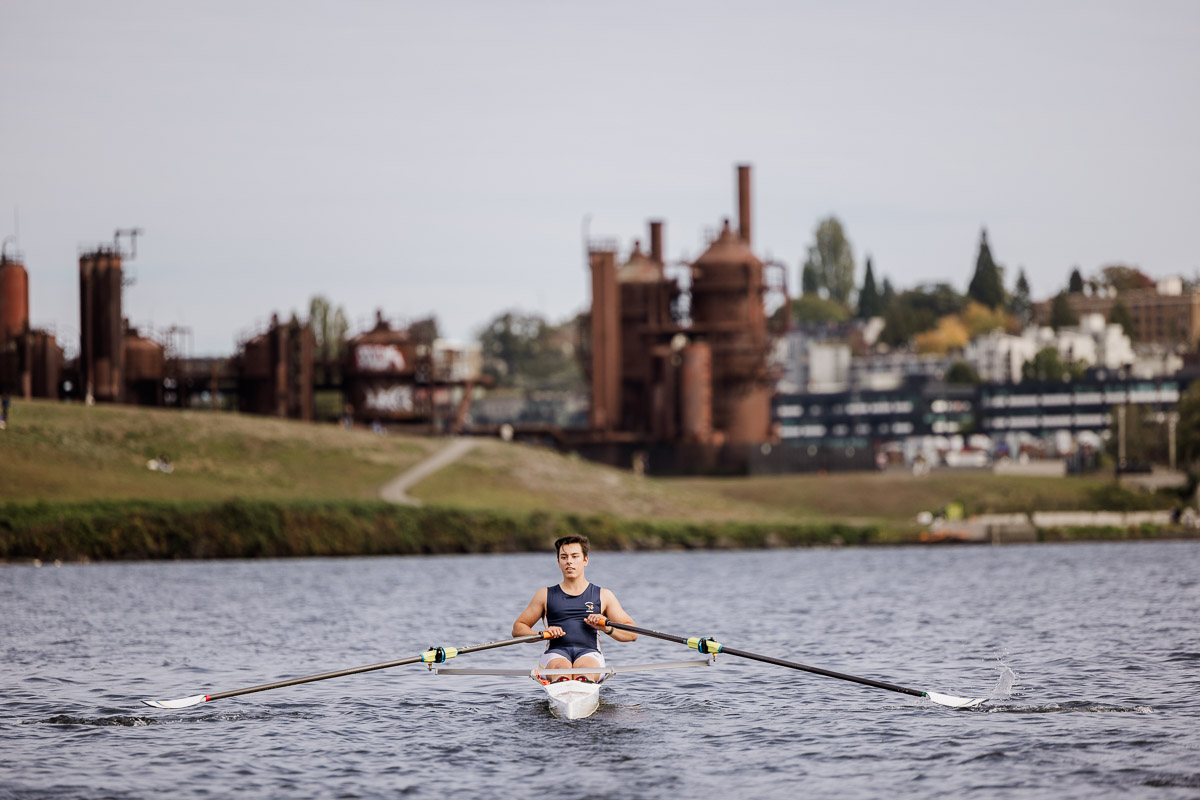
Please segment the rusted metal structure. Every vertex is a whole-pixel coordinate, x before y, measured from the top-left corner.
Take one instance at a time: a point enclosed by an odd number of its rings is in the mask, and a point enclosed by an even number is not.
[[[7,238],[0,249],[0,392],[28,397],[28,371],[22,368],[28,363],[26,336],[29,327],[28,300],[28,274],[19,255],[9,256]]]
[[[437,432],[461,430],[470,405],[474,389],[481,379],[481,357],[477,347],[463,347],[419,332],[422,326],[392,325],[379,310],[372,328],[353,337],[347,342],[342,370],[342,391],[352,418],[359,423],[430,427]]]
[[[234,358],[237,377],[238,409],[243,412],[311,421],[314,416],[314,372],[315,338],[311,327],[294,316],[289,323],[280,323],[278,315],[273,315],[267,329],[241,343],[238,355]]]
[[[620,311],[615,247],[600,246],[589,249],[589,257],[592,279],[592,300],[590,342],[591,354],[590,372],[592,401],[589,420],[591,429],[600,434],[610,436],[619,428],[618,412],[621,404],[621,356]]]
[[[347,345],[343,374],[343,391],[355,419],[364,422],[414,423],[431,418],[432,342],[418,341],[404,328],[393,328],[385,318],[382,312],[378,310],[374,327],[350,339]]]
[[[751,167],[737,166],[738,226],[734,231],[727,220],[699,257],[687,265],[687,291],[681,290],[678,280],[668,275],[663,249],[663,223],[650,222],[650,251],[647,255],[636,242],[626,263],[616,268],[616,247],[609,243],[589,244],[592,296],[589,375],[591,383],[591,429],[584,447],[602,459],[624,464],[632,451],[657,452],[666,472],[688,459],[704,468],[771,440],[771,399],[774,382],[768,359],[772,342],[764,300],[768,291],[782,291],[786,303],[786,281],[769,286],[767,270],[783,265],[761,261],[752,250]]]
[[[22,261],[18,256],[8,257],[6,240],[5,247],[0,252],[0,344],[14,340],[29,330],[29,299],[28,274]]]
[[[138,329],[129,327],[126,321],[122,343],[122,361],[124,365],[123,373],[122,402],[144,405],[159,406],[163,405],[165,369],[165,345],[147,336],[140,335]]]
[[[0,392],[25,398],[45,398],[58,396],[60,379],[63,367],[63,353],[53,334],[43,330],[35,330],[30,328],[28,272],[19,253],[8,253],[9,237],[0,249]]]
[[[115,232],[113,244],[82,253],[79,258],[80,326],[79,377],[85,398],[89,401],[120,402],[123,394],[123,333],[122,296],[124,281],[123,262],[136,256],[136,237],[142,232],[138,229],[120,229]],[[122,236],[130,239],[130,249],[127,255],[121,248]]]
[[[44,330],[30,330],[24,337],[26,358],[21,372],[23,395],[26,399],[33,398],[58,398],[60,393],[60,385],[64,367],[64,357],[63,348],[58,344],[55,336]]]

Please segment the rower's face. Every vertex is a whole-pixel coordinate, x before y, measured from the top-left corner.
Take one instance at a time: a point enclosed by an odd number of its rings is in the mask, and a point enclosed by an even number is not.
[[[587,557],[583,555],[581,543],[568,543],[559,548],[558,563],[564,578],[572,578],[581,575],[588,561]]]

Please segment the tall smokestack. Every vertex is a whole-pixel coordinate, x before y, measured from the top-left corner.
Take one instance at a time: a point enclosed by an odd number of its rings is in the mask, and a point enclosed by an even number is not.
[[[660,265],[664,263],[663,248],[663,222],[658,220],[654,220],[649,222],[650,234],[650,257]]]
[[[738,177],[739,235],[748,246],[752,246],[751,231],[751,198],[750,181],[751,165],[737,165]]]

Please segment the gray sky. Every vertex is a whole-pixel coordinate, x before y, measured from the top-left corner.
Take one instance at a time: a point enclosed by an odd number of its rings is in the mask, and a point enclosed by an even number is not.
[[[233,352],[235,337],[276,312],[306,311],[310,296],[322,292],[364,324],[378,307],[393,317],[437,316],[444,334],[467,339],[504,308],[521,308],[559,320],[588,305],[589,293],[581,237],[586,215],[591,235],[644,240],[646,219],[663,218],[669,257],[698,256],[706,229],[735,214],[734,164],[754,164],[755,249],[789,263],[792,290],[817,223],[832,213],[844,223],[862,276],[864,256],[898,288],[944,280],[966,290],[983,225],[1010,287],[1024,266],[1038,298],[1059,290],[1076,264],[1088,275],[1109,262],[1133,263],[1155,277],[1198,272],[1195,225],[1200,218],[1200,2],[400,2],[225,2],[0,0],[0,237],[18,233],[29,272],[32,320],[72,342],[78,337],[77,254],[80,247],[110,241],[115,227],[143,227],[124,308],[133,322],[192,327],[195,354]]]

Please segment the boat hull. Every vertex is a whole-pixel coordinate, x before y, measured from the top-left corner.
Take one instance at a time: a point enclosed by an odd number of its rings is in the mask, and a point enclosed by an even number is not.
[[[599,699],[600,684],[572,680],[553,683],[548,683],[543,686],[547,694],[552,713],[561,718],[571,720],[585,718],[592,715],[597,710]]]

